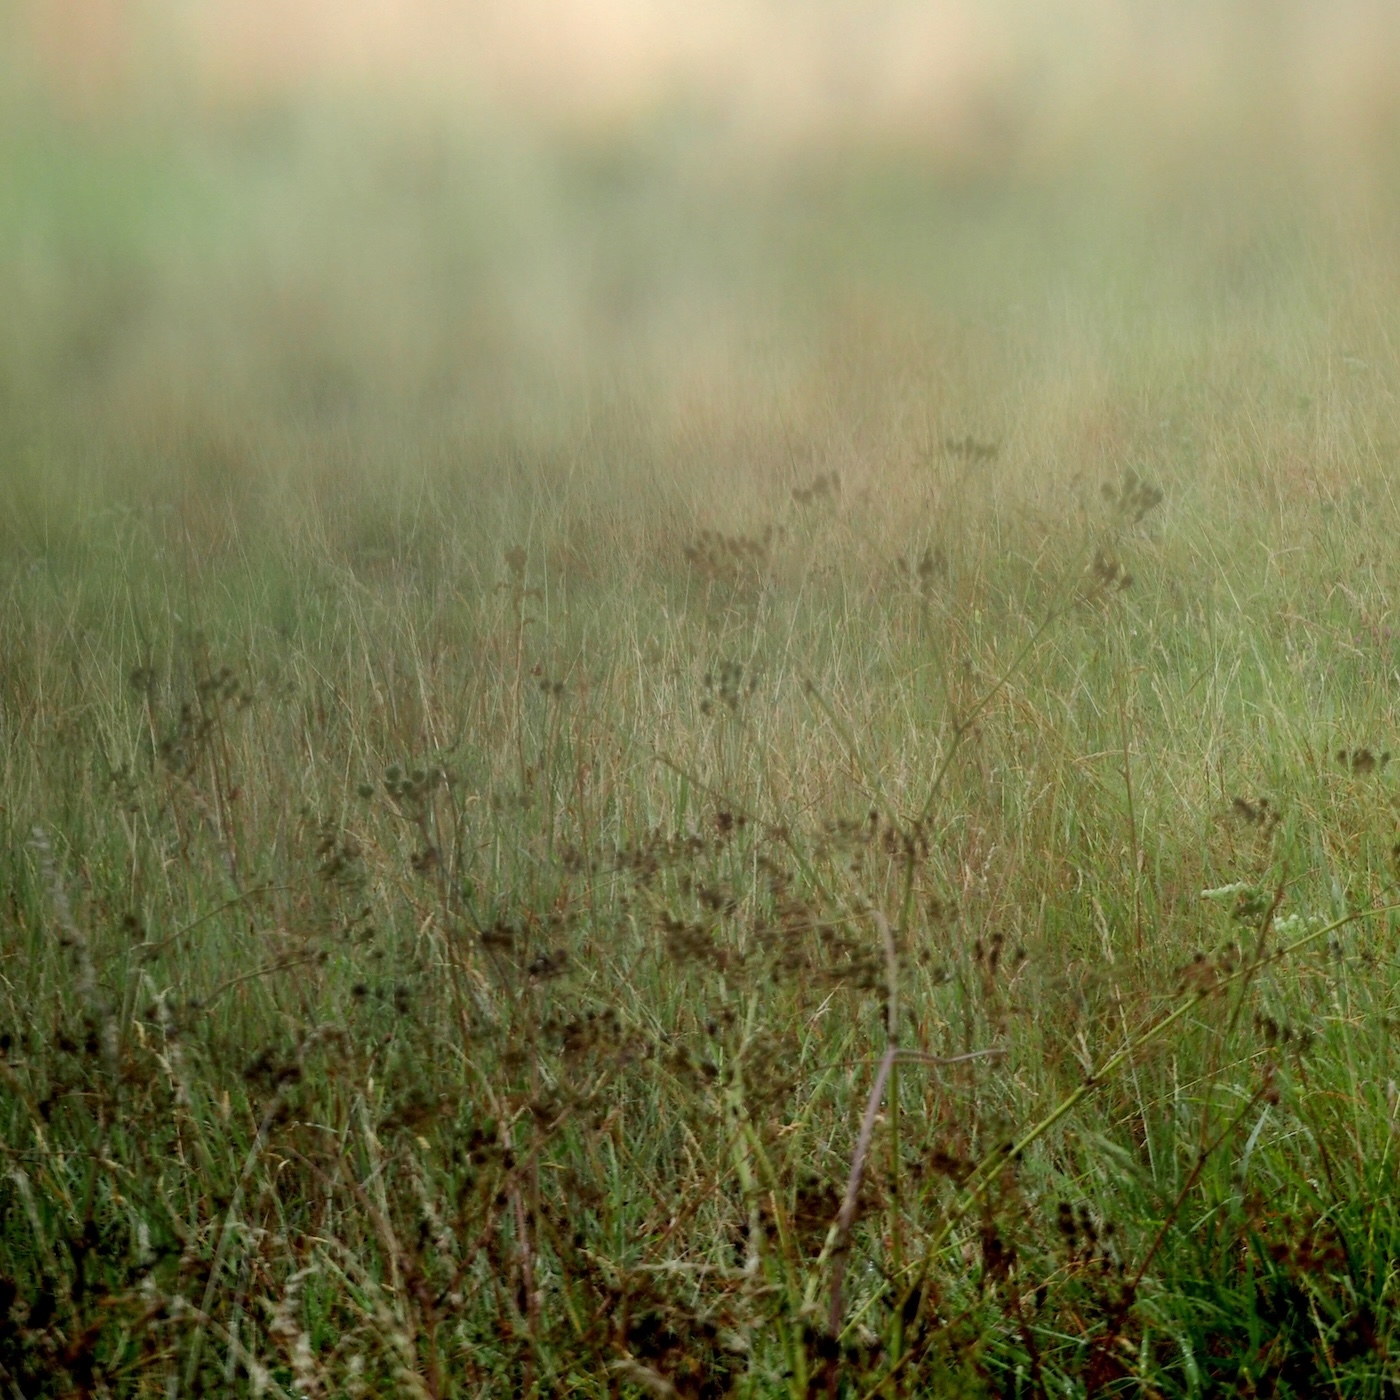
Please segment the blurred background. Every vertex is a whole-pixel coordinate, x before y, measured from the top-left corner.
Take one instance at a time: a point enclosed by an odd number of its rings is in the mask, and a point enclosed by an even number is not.
[[[683,109],[765,149],[874,139],[919,146],[947,165],[987,168],[1020,157],[1045,159],[1108,117],[1145,119],[1178,136],[1229,113],[1275,127],[1274,136],[1306,144],[1375,140],[1394,117],[1399,16],[1384,0],[929,0],[717,0],[703,7],[672,0],[205,0],[11,0],[10,45],[65,111],[92,119],[175,103],[203,117],[323,95],[379,95],[481,114],[489,110],[556,131],[641,122]]]
[[[808,455],[875,453],[901,423],[907,440],[964,428],[1007,439],[1041,393],[1040,449],[1061,421],[1191,366],[1245,325],[1252,344],[1315,359],[1322,333],[1335,351],[1361,360],[1390,352],[1375,306],[1396,285],[1400,134],[1400,7],[1380,0],[506,0],[8,0],[0,25],[0,474],[149,477],[161,467],[218,479],[359,462],[388,467],[506,450],[562,451],[607,420],[642,452],[651,433],[714,455],[773,422]]]

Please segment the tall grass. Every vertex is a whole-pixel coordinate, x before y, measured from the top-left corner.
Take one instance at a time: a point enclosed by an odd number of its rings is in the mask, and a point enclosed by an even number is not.
[[[24,296],[4,335],[0,764],[0,1370],[12,1394],[510,1395],[1387,1394],[1394,1388],[1396,868],[1395,319],[1379,204],[1324,217],[1256,171],[1227,205],[1209,182],[1133,191],[1122,173],[955,188],[906,162],[802,170],[756,197],[727,176],[700,198],[667,151],[515,153],[540,182],[522,196],[465,137],[380,136],[382,161],[337,174],[342,127],[292,113],[285,128],[208,133],[194,155],[130,132],[94,139],[11,128],[1,277]]]

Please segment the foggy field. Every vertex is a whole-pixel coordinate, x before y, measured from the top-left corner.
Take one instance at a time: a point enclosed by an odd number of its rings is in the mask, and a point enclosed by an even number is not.
[[[882,129],[756,145],[698,104],[558,125],[332,88],[214,101],[171,90],[94,113],[0,63],[0,1391],[16,1396],[1391,1396],[1398,1392],[1400,973],[1400,212],[1395,107],[1301,138],[1258,91],[1175,120],[1035,124],[994,103],[942,144]]]

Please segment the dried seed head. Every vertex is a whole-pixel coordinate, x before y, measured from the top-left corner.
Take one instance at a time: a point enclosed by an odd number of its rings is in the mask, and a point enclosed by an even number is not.
[[[993,461],[998,457],[1000,449],[999,443],[980,441],[969,435],[960,438],[945,438],[942,445],[946,455],[974,465]]]
[[[1358,776],[1366,776],[1378,771],[1387,765],[1391,756],[1388,750],[1378,755],[1366,747],[1353,749],[1339,749],[1335,756],[1338,765]]]
[[[1120,485],[1116,486],[1108,482],[1102,483],[1101,492],[1104,499],[1114,507],[1115,514],[1130,524],[1137,524],[1165,498],[1160,488],[1143,480],[1134,469],[1129,468],[1125,472]]]

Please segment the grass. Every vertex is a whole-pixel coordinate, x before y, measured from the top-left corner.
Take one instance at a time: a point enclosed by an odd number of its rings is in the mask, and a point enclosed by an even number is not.
[[[0,640],[0,1373],[11,1394],[507,1395],[1391,1395],[1396,1387],[1396,921],[1395,320],[1380,200],[1327,206],[1264,170],[1221,187],[1105,168],[955,187],[906,160],[809,165],[753,198],[750,174],[714,175],[705,200],[661,135],[607,152],[519,153],[528,199],[471,142],[376,126],[376,185],[336,163],[365,133],[344,115],[288,115],[281,127],[204,132],[183,148],[136,129],[95,137],[37,120],[9,128],[0,276],[26,296],[5,334]],[[150,200],[114,199],[127,161]]]

